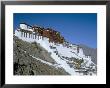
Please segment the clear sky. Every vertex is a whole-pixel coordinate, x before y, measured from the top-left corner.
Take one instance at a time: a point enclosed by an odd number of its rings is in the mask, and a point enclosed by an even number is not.
[[[60,32],[62,36],[64,36],[66,40],[74,44],[84,44],[88,46],[93,48],[97,48],[97,14],[95,13],[14,13],[13,18],[14,16],[14,28],[15,30],[18,26],[19,28],[19,23],[26,23],[30,25],[37,25],[45,28],[49,27],[54,29],[55,30]]]

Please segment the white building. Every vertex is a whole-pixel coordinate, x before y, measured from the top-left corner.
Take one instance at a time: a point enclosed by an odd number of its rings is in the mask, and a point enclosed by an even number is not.
[[[31,26],[24,23],[20,23],[20,29],[29,30],[29,31],[33,31]]]
[[[20,28],[16,30],[15,31],[16,36],[23,37],[27,38],[26,39],[30,38],[29,39],[33,38],[31,39],[37,39],[35,38],[42,39],[41,36],[36,36],[34,30],[33,32],[32,26],[28,25],[24,23],[20,23]],[[82,48],[75,44],[72,44],[68,42],[65,42],[65,44],[63,44],[69,48],[71,48],[74,52],[72,53],[75,53],[82,57],[89,58],[91,57],[89,56],[85,56],[85,55]],[[19,29],[27,30],[31,32],[31,34],[19,31],[21,30]]]

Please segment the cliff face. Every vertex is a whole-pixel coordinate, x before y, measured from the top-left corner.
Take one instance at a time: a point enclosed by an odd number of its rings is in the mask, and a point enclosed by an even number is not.
[[[14,64],[13,62],[14,66],[14,75],[67,75],[68,73],[63,70],[65,69],[61,68],[55,68],[54,66],[56,63],[52,58],[50,55],[51,55],[51,53],[47,51],[42,47],[38,44],[34,42],[33,43],[29,43],[25,41],[23,41],[20,39],[18,39],[15,35],[13,40],[14,42],[14,52],[13,50],[14,56],[13,55]]]

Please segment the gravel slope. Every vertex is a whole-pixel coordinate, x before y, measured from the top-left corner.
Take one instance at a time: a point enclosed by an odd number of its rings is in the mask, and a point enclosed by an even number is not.
[[[14,37],[14,45],[13,43],[14,47],[14,54],[13,58],[14,57],[13,61],[15,62],[13,64],[14,68],[14,75],[69,75],[64,69],[60,68],[55,68],[54,66],[50,66],[47,64],[43,63],[40,61],[30,56],[31,55],[37,58],[41,58],[40,59],[50,63],[54,65],[55,64],[57,63],[52,59],[50,55],[52,54],[48,52],[42,47],[38,44],[34,42],[32,43],[25,42],[19,39],[15,36]]]

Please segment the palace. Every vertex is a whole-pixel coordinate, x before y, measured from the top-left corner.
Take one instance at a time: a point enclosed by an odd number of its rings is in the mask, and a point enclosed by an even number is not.
[[[37,26],[31,26],[25,23],[20,23],[20,25],[18,29],[16,30],[15,31],[15,35],[20,37],[23,38],[27,39],[31,39],[31,41],[33,41],[37,39],[40,40],[40,39],[43,40],[45,38],[47,38],[50,43],[60,44],[64,44],[62,45],[68,47],[66,48],[70,48],[75,51],[71,53],[76,53],[81,55],[79,56],[84,56],[83,49],[77,45],[73,44],[68,43],[70,42],[65,41],[64,37],[62,36],[61,36],[60,32],[54,30],[50,28],[45,29],[45,28]]]
[[[45,29],[45,28],[37,26],[31,26],[25,23],[20,23],[20,27],[16,30],[20,32],[21,32],[21,38],[23,36],[24,37],[33,38],[34,39],[38,38],[39,39],[43,39],[45,37],[49,38],[49,42],[60,43],[58,44],[64,43],[65,40],[64,37],[61,36],[60,32],[56,32],[58,31],[53,30],[50,28]]]

